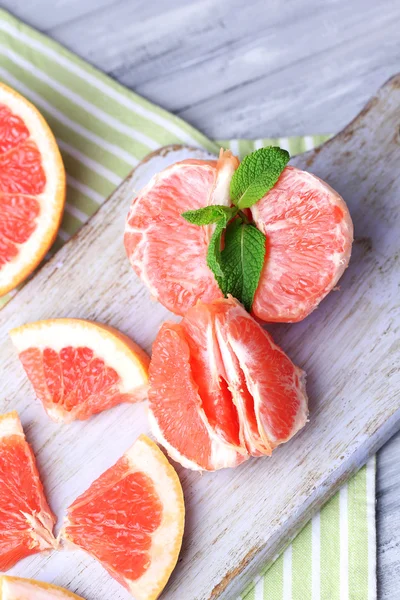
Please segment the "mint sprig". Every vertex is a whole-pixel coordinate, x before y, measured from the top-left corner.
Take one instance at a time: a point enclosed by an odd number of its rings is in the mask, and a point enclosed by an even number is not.
[[[286,150],[273,146],[260,149],[246,156],[232,176],[230,187],[230,194],[233,204],[240,209],[249,208],[264,196],[275,185],[288,162],[290,158],[289,154]]]
[[[221,290],[225,296],[229,294],[236,298],[250,311],[259,282],[265,258],[266,237],[248,218],[243,210],[252,206],[274,187],[289,160],[288,152],[278,147],[268,147],[257,150],[246,157],[233,174],[230,185],[230,194],[233,206],[211,205],[195,210],[186,211],[181,215],[189,222],[197,226],[215,225],[209,244],[207,255],[207,264],[212,271]]]
[[[225,246],[221,253],[221,269],[224,274],[219,283],[222,291],[225,296],[229,294],[241,301],[247,311],[251,310],[255,293],[258,285],[265,258],[265,243],[266,239],[263,233],[253,224],[244,222],[240,217],[236,217],[226,228],[225,237]]]

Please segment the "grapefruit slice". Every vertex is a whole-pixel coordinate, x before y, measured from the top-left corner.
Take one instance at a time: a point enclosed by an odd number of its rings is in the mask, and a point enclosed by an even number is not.
[[[58,586],[30,579],[2,575],[0,578],[0,600],[83,600],[83,598],[65,589]]]
[[[285,168],[275,187],[251,208],[254,224],[266,235],[266,259],[253,305],[253,314],[263,321],[293,322],[301,320],[313,311],[338,281],[349,262],[353,235],[352,221],[345,202],[330,186],[311,174],[290,166]],[[187,222],[181,215],[184,211],[197,209],[210,204],[230,205],[229,192],[230,179],[237,165],[230,153],[221,154],[218,162],[194,160],[179,162],[156,175],[133,201],[126,223],[124,242],[127,254],[134,269],[148,287],[155,298],[175,314],[184,315],[198,300],[208,303],[223,296],[207,263],[206,254],[213,226],[198,227]]]
[[[46,501],[33,453],[25,438],[18,415],[16,411],[0,416],[0,571],[6,571],[20,560],[28,556],[39,552],[56,548],[57,544],[52,532],[55,522],[55,518]]]
[[[60,536],[68,542],[83,549],[100,562],[112,576],[129,590],[136,600],[155,600],[164,588],[176,564],[181,547],[184,525],[184,499],[179,479],[175,471],[157,445],[142,434],[117,463],[97,479],[69,508],[66,523]]]
[[[60,153],[53,135],[44,119],[32,104],[12,89],[0,82],[0,296],[13,289],[26,278],[41,261],[55,239],[62,216],[65,198],[65,173]]]
[[[149,417],[153,433],[172,458],[187,468],[210,470],[236,466],[248,458],[249,453],[254,456],[269,455],[276,446],[287,441],[306,423],[308,411],[304,372],[293,364],[283,351],[275,345],[271,337],[245,310],[237,301],[230,297],[205,304],[200,302],[186,313],[180,324],[165,322],[154,343],[150,366]],[[227,443],[227,430],[238,442],[236,447]],[[224,403],[223,409],[216,410],[218,404]],[[215,392],[215,406],[210,402]]]
[[[37,396],[42,402],[47,413],[53,420],[68,423],[76,419],[84,420],[93,415],[123,402],[137,402],[146,398],[147,390],[149,357],[139,346],[114,328],[94,322],[77,319],[51,319],[28,324],[10,331],[10,336],[17,350],[19,357]]]

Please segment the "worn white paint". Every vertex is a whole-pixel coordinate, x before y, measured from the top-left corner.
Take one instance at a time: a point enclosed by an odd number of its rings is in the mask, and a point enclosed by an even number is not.
[[[340,292],[331,293],[311,316],[296,325],[274,325],[268,328],[292,359],[307,370],[310,401],[310,423],[288,444],[276,450],[270,459],[251,460],[234,470],[201,475],[178,467],[187,504],[187,522],[181,559],[162,598],[200,600],[235,597],[261,566],[289,541],[312,514],[400,425],[399,372],[399,310],[397,283],[400,179],[399,170],[400,76],[388,84],[358,120],[322,148],[294,159],[292,163],[325,178],[347,201],[356,226],[356,239],[351,263],[340,283]],[[153,302],[130,268],[122,244],[123,223],[133,194],[162,166],[198,152],[170,149],[145,162],[127,179],[85,227],[0,311],[0,380],[4,388],[1,411],[17,408],[38,460],[52,508],[61,517],[67,505],[128,448],[138,434],[148,430],[145,405],[123,405],[83,422],[64,426],[51,423],[34,397],[6,333],[9,329],[30,320],[69,316],[100,320],[124,331],[148,350],[161,322],[171,315],[159,305]],[[12,572],[45,579],[67,586],[89,600],[123,600],[130,596],[93,561],[78,552],[25,559]]]

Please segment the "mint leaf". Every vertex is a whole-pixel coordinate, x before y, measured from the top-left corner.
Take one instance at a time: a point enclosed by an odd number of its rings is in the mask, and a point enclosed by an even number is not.
[[[234,207],[230,208],[222,205],[210,205],[199,209],[186,211],[181,216],[189,222],[196,225],[201,226],[216,223],[220,220],[223,220],[226,224],[237,211]]]
[[[269,146],[271,147],[262,148],[246,156],[232,176],[230,187],[230,193],[232,201],[239,209],[249,208],[264,196],[276,183],[290,158],[289,153],[281,148]]]
[[[220,279],[224,277],[224,273],[221,266],[221,240],[224,229],[226,228],[227,222],[222,219],[216,224],[215,230],[212,235],[210,240],[209,245],[207,252],[207,263],[209,267],[213,272],[216,279],[220,287],[221,287]]]
[[[230,294],[241,302],[245,306],[246,310],[250,311],[263,267],[265,255],[265,245],[266,239],[263,233],[256,228],[253,224],[245,223],[238,217],[227,226],[225,236],[225,246],[221,253],[220,262],[223,277],[217,277],[217,281],[224,295]]]

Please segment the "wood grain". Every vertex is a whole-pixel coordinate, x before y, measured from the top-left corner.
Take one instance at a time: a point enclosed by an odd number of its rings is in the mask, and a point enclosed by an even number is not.
[[[400,76],[393,78],[345,130],[321,148],[294,159],[293,163],[324,178],[346,198],[356,226],[356,240],[351,263],[340,283],[340,291],[330,294],[317,311],[300,324],[270,326],[273,335],[295,362],[307,369],[311,412],[309,425],[287,445],[278,449],[271,459],[253,460],[234,470],[202,475],[178,469],[184,487],[188,515],[184,545],[179,564],[163,597],[167,600],[186,598],[192,600],[228,599],[234,597],[265,562],[288,542],[309,517],[400,425],[399,368],[399,307],[397,286],[400,176],[397,169],[400,159]],[[64,426],[50,423],[32,393],[6,334],[10,328],[43,317],[73,316],[100,320],[119,328],[149,350],[160,323],[169,316],[167,311],[151,301],[146,291],[131,271],[122,246],[123,223],[133,195],[159,167],[196,151],[168,148],[138,167],[83,229],[16,296],[0,313],[0,379],[5,390],[1,410],[17,408],[38,458],[52,507],[60,517],[68,503],[119,457],[140,432],[148,430],[144,406],[122,406],[85,422]],[[124,599],[130,597],[93,562],[77,552],[67,556],[60,552],[44,559],[35,556],[14,568],[14,573],[45,578],[70,587],[89,600]]]
[[[400,18],[400,3],[393,0],[324,0],[290,0],[267,3],[263,0],[190,0],[149,1],[139,0],[55,0],[1,0],[0,4],[56,39],[130,88],[188,120],[213,138],[259,137],[331,132],[339,131],[359,110],[380,85],[397,70],[400,62],[400,46],[398,42],[398,25]]]

